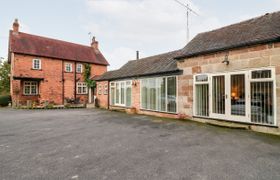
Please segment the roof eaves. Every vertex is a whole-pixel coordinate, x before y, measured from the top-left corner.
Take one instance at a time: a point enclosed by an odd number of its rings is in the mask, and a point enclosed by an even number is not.
[[[280,35],[279,37],[263,40],[256,41],[243,43],[237,45],[227,46],[229,47],[220,48],[209,50],[199,52],[190,54],[182,55],[178,56],[173,59],[177,60],[182,60],[184,58],[188,58],[203,55],[218,52],[222,51],[226,51],[238,48],[242,48],[243,47],[255,45],[268,43],[279,42],[280,40]]]
[[[152,73],[142,74],[130,76],[115,77],[113,78],[102,78],[95,80],[98,81],[109,81],[120,80],[133,78],[137,78],[150,76],[163,75],[173,74],[178,73],[178,74],[182,72],[182,70],[178,69],[175,70],[162,72]]]

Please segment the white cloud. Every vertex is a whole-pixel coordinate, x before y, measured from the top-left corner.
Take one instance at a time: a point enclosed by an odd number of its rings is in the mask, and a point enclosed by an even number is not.
[[[85,29],[92,32],[99,38],[100,42],[111,42],[112,49],[106,51],[105,55],[112,65],[112,69],[118,68],[130,59],[120,59],[123,58],[128,58],[128,52],[132,54],[129,50],[133,51],[133,57],[135,57],[135,51],[139,49],[147,55],[151,55],[181,48],[186,45],[186,10],[178,4],[172,0],[132,0],[88,0],[86,3],[93,18],[84,26]],[[194,3],[190,3],[191,7],[201,15],[197,16],[191,13],[190,27],[191,32],[190,37],[194,37],[197,33],[217,27],[222,26],[217,18],[205,15]],[[120,51],[121,47],[126,47],[125,50]],[[119,55],[111,53],[119,53]]]
[[[135,51],[132,49],[125,47],[119,47],[114,49],[110,52],[103,52],[108,55],[107,56],[106,58],[110,59],[110,65],[109,70],[112,70],[117,68],[115,67],[119,67],[124,64],[129,60],[135,60],[136,58],[136,51]],[[140,55],[143,56],[143,54]]]

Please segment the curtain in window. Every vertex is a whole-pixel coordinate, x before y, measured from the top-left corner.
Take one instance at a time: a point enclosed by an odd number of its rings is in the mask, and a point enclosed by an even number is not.
[[[162,77],[158,77],[160,78],[155,78],[145,79],[141,80],[141,108],[144,109],[157,111],[166,112],[170,112],[175,113],[177,109],[176,110],[177,92],[176,81],[176,77],[167,77],[169,78]]]
[[[131,95],[132,97],[131,90],[131,84],[132,83],[128,82],[127,82],[126,86],[127,84],[126,89],[126,106],[129,107],[131,106]]]
[[[195,96],[196,111],[196,115],[199,116],[209,116],[209,85],[207,84],[199,84],[194,88],[196,89]]]
[[[167,103],[168,111],[169,112],[176,112],[176,89],[177,91],[176,84],[176,78],[174,77],[168,77],[167,80],[167,96],[168,100],[167,98],[168,104]]]

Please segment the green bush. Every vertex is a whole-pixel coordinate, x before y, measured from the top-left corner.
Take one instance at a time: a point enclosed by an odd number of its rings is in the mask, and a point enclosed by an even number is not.
[[[0,97],[0,106],[8,106],[11,101],[11,96],[9,95],[3,95],[1,96]]]

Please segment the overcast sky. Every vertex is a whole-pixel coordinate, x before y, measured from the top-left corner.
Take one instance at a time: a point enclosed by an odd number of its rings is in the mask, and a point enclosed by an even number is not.
[[[179,5],[173,0],[43,0],[1,0],[0,5],[1,9],[0,14],[0,57],[7,57],[8,41],[8,32],[12,25],[14,18],[18,18],[20,23],[20,31],[49,37],[86,45],[90,45],[89,31],[95,36],[99,42],[101,50],[111,65],[110,70],[119,68],[129,60],[135,59],[135,51],[139,49],[141,57],[144,57],[182,48],[186,45],[186,12],[184,8]],[[187,3],[200,15],[198,16],[191,14],[190,19],[190,35],[192,39],[197,33],[207,31],[267,13],[280,10],[280,0],[237,0],[233,1],[217,0],[179,0],[182,2]]]

